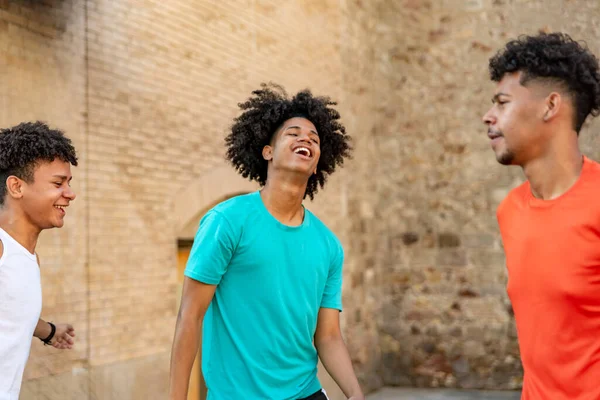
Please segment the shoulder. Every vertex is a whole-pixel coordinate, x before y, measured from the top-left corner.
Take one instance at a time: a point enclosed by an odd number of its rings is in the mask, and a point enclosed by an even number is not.
[[[581,193],[578,197],[580,201],[585,202],[585,208],[592,207],[596,216],[600,217],[600,201],[596,201],[599,196],[600,198],[600,163],[599,163],[586,157],[584,159],[584,165],[582,173],[580,177],[581,183],[580,182]]]
[[[510,190],[506,197],[501,201],[498,207],[496,212],[498,220],[500,220],[508,214],[521,208],[526,203],[526,199],[528,194],[530,190],[529,182],[526,181],[518,186]]]
[[[238,195],[221,202],[212,208],[209,212],[213,212],[218,213],[222,215],[227,218],[235,217],[239,215],[247,212],[249,208],[253,207],[256,199],[254,198],[257,196],[257,192],[253,192],[248,194]]]
[[[310,216],[311,220],[311,224],[313,228],[318,234],[322,240],[325,240],[330,248],[335,254],[340,252],[343,253],[343,247],[341,242],[335,233],[313,213],[310,210],[306,209],[306,213]]]
[[[206,221],[210,219],[214,222],[220,222],[224,221],[228,224],[229,228],[236,230],[242,227],[255,206],[256,204],[256,200],[257,192],[253,192],[248,194],[238,195],[221,202],[206,212],[202,220]]]
[[[593,187],[600,191],[599,185],[597,185],[600,180],[600,163],[585,157],[584,161],[585,175],[584,179],[589,182],[593,183]]]

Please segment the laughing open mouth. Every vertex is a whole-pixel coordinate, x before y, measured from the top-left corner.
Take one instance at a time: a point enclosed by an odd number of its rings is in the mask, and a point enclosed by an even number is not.
[[[295,155],[296,154],[299,154],[304,156],[307,157],[311,157],[312,155],[311,150],[305,147],[299,147],[294,150]]]

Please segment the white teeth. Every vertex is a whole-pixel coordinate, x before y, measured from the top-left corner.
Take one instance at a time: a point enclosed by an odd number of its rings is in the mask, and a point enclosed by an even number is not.
[[[297,154],[305,153],[304,154],[304,155],[310,157],[311,155],[311,153],[309,149],[305,147],[297,147],[294,152]]]

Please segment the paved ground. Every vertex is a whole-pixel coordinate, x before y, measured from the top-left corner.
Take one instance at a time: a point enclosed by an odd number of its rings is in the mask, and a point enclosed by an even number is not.
[[[367,396],[367,400],[520,400],[520,392],[494,391],[471,391],[449,390],[439,390],[403,389],[385,388],[378,392]]]

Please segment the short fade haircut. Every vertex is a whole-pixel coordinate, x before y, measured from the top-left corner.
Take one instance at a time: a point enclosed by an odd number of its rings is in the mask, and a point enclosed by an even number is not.
[[[575,131],[579,133],[588,115],[596,116],[600,114],[600,77],[598,59],[586,46],[573,40],[569,35],[562,33],[541,33],[534,36],[521,36],[517,39],[508,42],[505,47],[489,60],[489,68],[490,76],[493,81],[499,82],[506,73],[522,72],[521,84],[525,86],[528,81],[542,79],[560,86],[566,90],[572,98],[575,112],[573,124]]]

